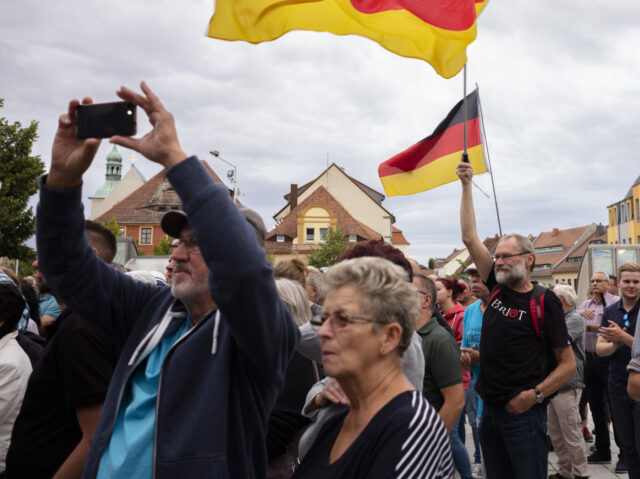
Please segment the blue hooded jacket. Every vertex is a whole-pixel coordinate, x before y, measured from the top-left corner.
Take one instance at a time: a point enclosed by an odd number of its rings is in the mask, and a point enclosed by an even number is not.
[[[276,290],[271,266],[257,242],[252,228],[229,197],[225,187],[215,182],[196,157],[191,157],[169,169],[166,176],[182,201],[202,254],[209,268],[210,293],[218,309],[201,320],[172,347],[163,363],[157,391],[153,476],[159,478],[264,478],[267,466],[265,440],[267,419],[282,386],[285,372],[299,338],[298,329]],[[69,190],[52,190],[42,177],[37,213],[37,244],[40,268],[55,292],[76,312],[94,323],[122,348],[122,354],[114,372],[83,474],[85,478],[95,477],[102,454],[109,440],[123,393],[136,365],[145,360],[171,321],[184,321],[184,305],[172,297],[170,289],[138,282],[106,265],[95,256],[86,239],[80,187]]]

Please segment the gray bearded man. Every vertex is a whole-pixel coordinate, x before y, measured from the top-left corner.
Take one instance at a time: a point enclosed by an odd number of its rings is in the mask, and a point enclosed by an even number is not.
[[[483,415],[479,430],[480,441],[488,477],[527,479],[547,479],[548,451],[546,436],[546,399],[558,390],[575,372],[575,359],[568,341],[568,334],[560,301],[553,293],[533,284],[528,277],[535,261],[535,251],[530,240],[517,234],[503,236],[498,243],[493,257],[478,237],[471,188],[472,168],[469,163],[461,162],[456,169],[462,184],[461,217],[462,238],[481,277],[491,292],[491,298],[483,316],[480,346],[480,368],[476,388],[484,402]],[[531,306],[535,294],[543,301],[544,320],[542,330],[531,314]],[[554,355],[558,365],[549,372],[547,357]],[[542,289],[542,294],[534,293]]]

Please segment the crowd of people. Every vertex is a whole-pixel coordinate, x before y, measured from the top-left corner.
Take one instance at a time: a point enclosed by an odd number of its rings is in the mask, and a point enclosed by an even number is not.
[[[579,306],[574,288],[560,283],[550,290],[530,280],[536,254],[530,239],[515,233],[502,237],[491,253],[477,235],[471,187],[472,167],[462,161],[456,170],[463,186],[460,211],[461,235],[474,263],[458,277],[439,277],[389,244],[375,240],[357,244],[324,272],[296,258],[271,265],[264,255],[265,227],[257,212],[236,205],[196,159],[183,153],[171,115],[144,82],[141,94],[124,87],[117,94],[145,110],[153,129],[142,138],[112,137],[111,142],[134,150],[162,166],[184,209],[168,211],[161,219],[162,230],[173,239],[165,275],[120,272],[111,266],[117,248],[113,234],[106,227],[83,218],[82,179],[99,146],[99,140],[76,138],[76,99],[60,118],[48,173],[41,180],[37,219],[37,275],[20,280],[9,270],[0,272],[0,478],[196,478],[454,478],[456,469],[461,478],[574,479],[589,477],[588,463],[611,463],[610,423],[620,451],[615,470],[640,479],[640,333],[635,337],[640,295],[640,266],[629,262],[620,266],[615,278],[603,272],[593,272],[589,298]],[[548,477],[549,447],[558,454],[558,472]],[[474,453],[470,456],[465,445],[465,422],[469,422]],[[585,425],[589,410],[595,426],[593,435]]]

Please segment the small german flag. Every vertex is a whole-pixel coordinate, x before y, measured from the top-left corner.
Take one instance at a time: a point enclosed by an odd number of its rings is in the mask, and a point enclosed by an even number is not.
[[[440,75],[448,79],[458,73],[466,62],[466,47],[475,40],[477,32],[476,19],[489,0],[216,0],[215,12],[210,21],[208,36],[225,40],[242,40],[253,43],[273,40],[292,30],[325,31],[340,35],[354,34],[370,38],[389,50],[402,56],[422,59],[430,63]]]
[[[463,101],[461,99],[438,126],[432,134],[404,151],[383,162],[377,169],[387,196],[408,195],[428,190],[458,180],[455,170],[464,149]],[[474,169],[474,175],[487,172],[484,159],[478,105],[478,94],[476,90],[467,96],[467,142],[469,159]]]

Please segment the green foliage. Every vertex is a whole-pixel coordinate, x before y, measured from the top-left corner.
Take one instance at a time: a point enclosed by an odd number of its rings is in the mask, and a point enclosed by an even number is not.
[[[122,236],[122,232],[118,223],[115,217],[113,217],[104,225],[117,237],[118,237]]]
[[[171,241],[167,235],[164,235],[160,240],[158,244],[153,246],[152,253],[155,256],[166,256],[170,255],[170,243]]]
[[[327,233],[325,242],[321,244],[319,248],[316,249],[307,255],[307,261],[309,265],[319,268],[333,265],[333,264],[337,263],[342,253],[349,248],[348,238],[344,236],[344,235],[338,226],[336,229],[330,228]]]
[[[463,272],[467,269],[468,265],[467,263],[459,259],[455,259],[459,264],[461,268],[461,271],[458,271],[453,274],[449,275],[448,276],[448,277],[456,279],[468,276]]]
[[[436,262],[435,258],[429,258],[428,263],[428,268],[432,270],[435,269]]]
[[[2,210],[0,220],[0,232],[2,236],[2,244],[0,248],[0,256],[18,259],[30,265],[35,257],[34,250],[23,243],[35,233],[35,219],[32,207],[28,206],[29,198],[37,192],[38,188],[39,177],[45,172],[44,164],[39,156],[31,156],[32,147],[38,136],[38,121],[32,121],[28,127],[23,127],[19,122],[9,123],[6,118],[0,117],[0,181],[2,185],[0,191],[0,200]],[[4,103],[0,98],[0,108]]]
[[[26,276],[33,276],[36,271],[32,264],[36,258],[36,252],[31,248],[29,252],[26,259],[20,260],[19,267],[19,276],[22,278]]]
[[[270,262],[273,265],[275,262],[275,254],[271,252],[267,252],[265,256],[266,260]]]

